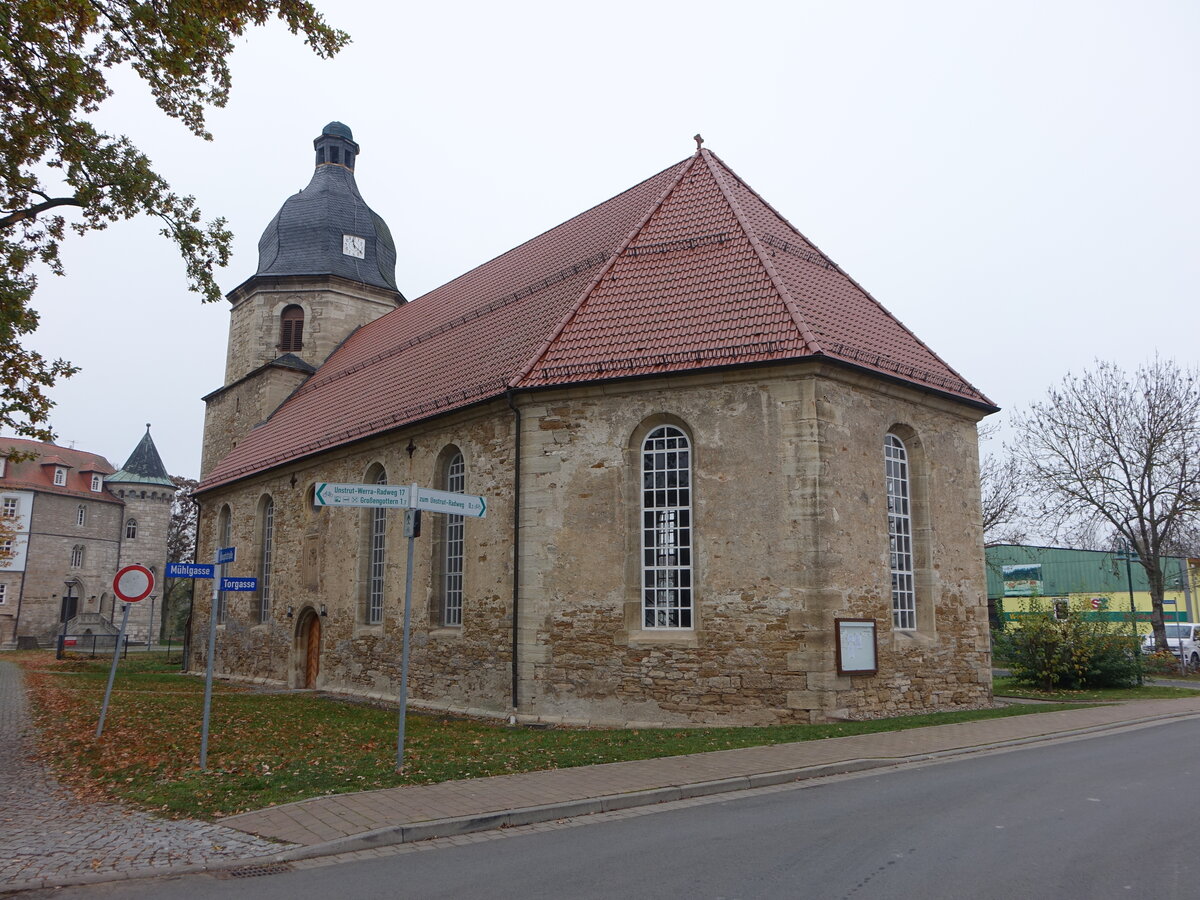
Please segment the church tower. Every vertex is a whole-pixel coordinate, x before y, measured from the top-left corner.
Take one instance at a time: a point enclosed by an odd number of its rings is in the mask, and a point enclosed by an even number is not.
[[[386,223],[368,207],[357,188],[354,172],[360,149],[347,125],[331,121],[314,141],[315,171],[306,188],[287,199],[260,237],[258,271],[226,296],[232,305],[224,386],[205,397],[206,411],[201,478],[250,430],[268,417],[287,396],[308,378],[351,332],[406,302],[395,281],[396,247]]]

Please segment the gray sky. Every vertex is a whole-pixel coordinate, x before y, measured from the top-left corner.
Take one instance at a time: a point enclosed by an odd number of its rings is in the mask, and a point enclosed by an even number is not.
[[[232,102],[210,116],[213,143],[202,142],[160,114],[132,75],[114,78],[117,95],[100,113],[103,127],[129,134],[180,192],[195,194],[207,216],[225,215],[236,235],[235,257],[218,281],[229,291],[256,271],[258,236],[286,198],[308,183],[313,139],[330,119],[347,123],[363,149],[356,175],[366,202],[389,223],[398,247],[397,281],[410,300],[691,154],[697,130],[710,148],[940,355],[1008,412],[1041,398],[1050,385],[1104,357],[1131,368],[1157,353],[1192,366],[1200,327],[1194,288],[1200,281],[1200,192],[1197,181],[1200,4],[1193,2],[808,2],[742,3],[664,2],[402,4],[316,0],[355,41],[333,61],[320,61],[280,26],[252,31],[234,56]],[[43,277],[35,302],[43,324],[29,344],[84,369],[53,392],[58,439],[122,463],[148,423],[170,472],[198,475],[204,394],[222,385],[229,305],[204,305],[185,289],[182,262],[151,220],[135,220],[65,244],[66,278]]]

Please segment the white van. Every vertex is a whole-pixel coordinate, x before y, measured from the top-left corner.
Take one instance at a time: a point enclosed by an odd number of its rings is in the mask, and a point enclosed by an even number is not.
[[[1179,656],[1181,642],[1183,656],[1186,662],[1193,667],[1200,667],[1200,623],[1167,623],[1165,626],[1168,645],[1174,655]],[[1153,632],[1144,638],[1142,646],[1143,652],[1153,652],[1155,648],[1155,641]]]

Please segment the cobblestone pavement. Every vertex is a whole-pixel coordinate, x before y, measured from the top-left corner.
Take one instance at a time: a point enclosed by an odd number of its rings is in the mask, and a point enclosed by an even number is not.
[[[164,871],[169,868],[218,863],[273,854],[287,847],[225,827],[197,821],[166,821],[110,803],[80,803],[41,765],[31,759],[33,728],[28,712],[20,667],[0,660],[0,892],[13,888]]]

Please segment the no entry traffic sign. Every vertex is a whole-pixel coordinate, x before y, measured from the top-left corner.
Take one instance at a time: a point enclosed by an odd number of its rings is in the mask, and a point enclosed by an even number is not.
[[[128,565],[117,572],[113,582],[113,589],[118,598],[126,602],[138,602],[149,596],[154,587],[154,577],[148,568],[141,565]]]

